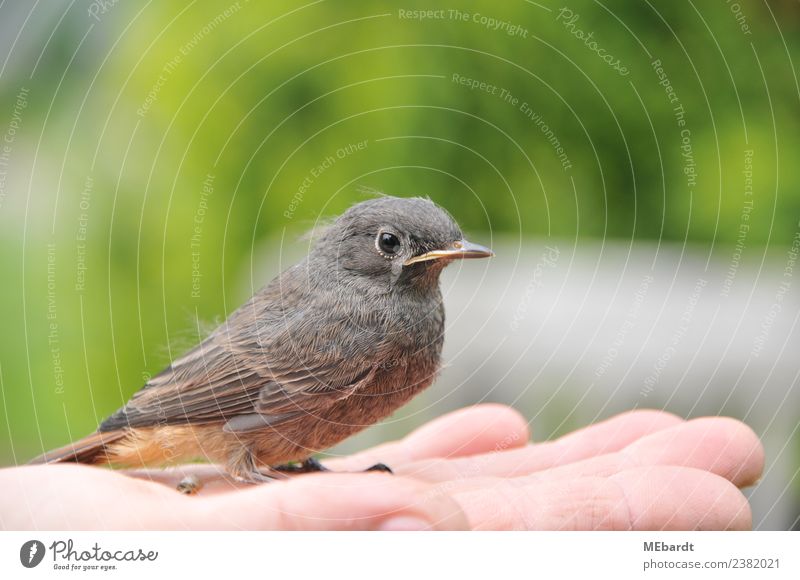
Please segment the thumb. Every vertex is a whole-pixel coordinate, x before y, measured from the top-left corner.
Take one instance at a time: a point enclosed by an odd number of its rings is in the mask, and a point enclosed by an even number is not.
[[[204,503],[191,515],[195,528],[265,530],[444,530],[467,529],[467,520],[458,504],[446,494],[438,493],[430,486],[413,480],[381,473],[335,474],[329,473],[303,476],[284,481],[280,481],[234,492],[199,498]]]

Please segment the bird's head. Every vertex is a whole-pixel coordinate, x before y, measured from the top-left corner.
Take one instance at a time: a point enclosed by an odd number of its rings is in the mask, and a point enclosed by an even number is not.
[[[372,278],[419,285],[435,283],[443,267],[457,259],[490,257],[494,254],[489,249],[466,240],[457,224],[447,212],[428,199],[381,196],[354,205],[332,223],[318,241],[314,250],[336,264],[336,270]]]

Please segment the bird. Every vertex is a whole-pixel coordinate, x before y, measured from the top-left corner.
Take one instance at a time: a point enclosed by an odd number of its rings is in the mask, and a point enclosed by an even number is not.
[[[445,266],[459,259],[493,257],[491,249],[467,241],[452,216],[428,198],[381,195],[357,203],[316,233],[308,255],[270,281],[196,346],[151,379],[118,410],[101,422],[95,433],[30,461],[36,464],[68,462],[126,467],[163,466],[201,458],[221,464],[237,482],[262,483],[285,477],[284,473],[326,470],[313,456],[388,416],[434,382],[441,365],[445,326],[445,311],[439,280]],[[370,469],[392,471],[389,467],[379,464]]]

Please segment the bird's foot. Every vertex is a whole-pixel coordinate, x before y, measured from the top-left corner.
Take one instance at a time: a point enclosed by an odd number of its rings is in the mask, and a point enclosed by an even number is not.
[[[260,470],[246,473],[231,474],[229,478],[238,483],[251,484],[255,484],[268,483],[277,480],[286,478],[285,474],[277,473],[266,473]],[[199,477],[193,474],[187,476],[180,480],[176,487],[177,491],[185,495],[194,495],[204,488],[206,484],[213,480],[221,479],[219,477],[215,477],[201,481]],[[223,475],[222,480],[227,479]]]
[[[271,469],[284,473],[291,473],[295,474],[302,473],[309,473],[331,471],[325,467],[317,460],[313,458],[309,458],[300,463],[295,463],[276,466]]]
[[[288,476],[269,467],[262,467],[256,460],[253,454],[249,450],[245,449],[228,463],[227,470],[230,475],[239,483],[255,484],[267,483],[282,479],[286,479]]]
[[[186,495],[195,495],[202,487],[202,483],[196,475],[189,475],[180,480],[180,481],[176,487],[177,491]]]
[[[394,473],[392,469],[386,465],[382,463],[378,463],[364,470],[366,472],[373,472],[371,471],[379,472],[383,472],[387,473],[392,474]]]
[[[285,479],[287,476],[271,469],[269,471],[257,470],[250,471],[246,473],[239,473],[232,476],[238,483],[255,484],[270,483],[278,480]]]
[[[274,470],[282,473],[301,474],[306,473],[331,472],[331,470],[322,465],[319,461],[313,458],[308,458],[301,463],[295,464],[280,465],[272,468]],[[364,470],[364,472],[383,472],[393,474],[393,472],[389,467],[382,463],[378,463]]]

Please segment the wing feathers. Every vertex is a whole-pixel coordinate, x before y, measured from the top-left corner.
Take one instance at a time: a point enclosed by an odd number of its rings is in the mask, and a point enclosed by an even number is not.
[[[100,431],[168,424],[225,422],[229,431],[248,430],[250,425],[275,424],[299,413],[317,413],[350,395],[374,373],[381,348],[378,332],[364,330],[371,325],[362,320],[358,323],[362,332],[352,333],[353,318],[345,311],[327,305],[318,293],[311,302],[304,297],[310,285],[294,279],[295,289],[287,294],[278,279],[236,312],[202,343],[177,360],[135,394],[127,404],[101,424]],[[328,319],[330,324],[321,325],[319,321]]]

